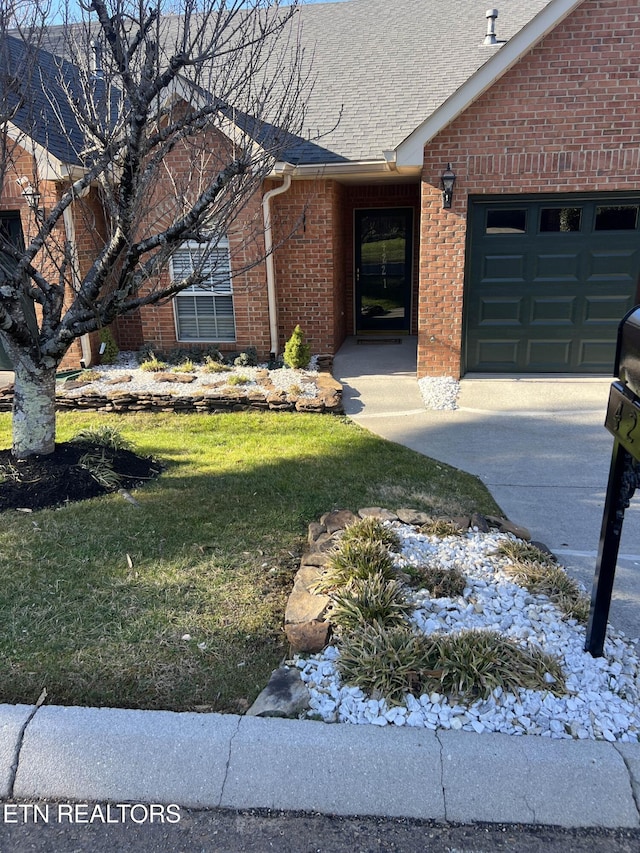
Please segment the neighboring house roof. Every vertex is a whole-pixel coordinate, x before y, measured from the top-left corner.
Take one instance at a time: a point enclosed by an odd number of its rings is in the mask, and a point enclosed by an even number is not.
[[[300,137],[287,136],[282,159],[310,170],[324,165],[346,170],[369,162],[381,168],[389,161],[413,171],[420,167],[422,146],[484,91],[583,0],[505,0],[498,6],[497,45],[484,45],[487,23],[484,5],[472,0],[348,0],[338,3],[303,4],[292,24],[308,54],[313,54],[312,76],[315,82],[306,106],[305,127]],[[83,140],[56,77],[61,67],[67,79],[74,80],[72,65],[43,50],[38,52],[42,86],[34,87],[35,111],[43,117],[42,125],[33,129],[38,141],[63,162],[77,163]],[[236,123],[244,132],[258,126],[245,112]],[[61,36],[61,28],[50,28],[49,46],[54,52]],[[272,127],[261,122],[255,135],[277,136]]]
[[[76,165],[80,163],[79,154],[84,144],[83,135],[75,119],[68,95],[60,81],[65,81],[71,91],[78,85],[76,69],[70,63],[43,50],[27,46],[21,39],[6,36],[6,55],[10,64],[9,74],[15,79],[9,90],[9,104],[16,110],[11,116],[11,124],[25,135],[34,143],[61,163]],[[36,62],[32,63],[31,59],[35,51]]]

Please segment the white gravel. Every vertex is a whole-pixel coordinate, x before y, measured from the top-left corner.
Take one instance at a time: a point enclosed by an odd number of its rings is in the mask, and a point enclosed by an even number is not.
[[[444,376],[446,377],[424,377],[418,380],[419,387],[426,410],[454,410],[458,408],[457,402],[460,389],[459,382],[453,378]]]
[[[466,628],[496,629],[525,647],[531,643],[560,659],[566,679],[567,693],[559,698],[549,692],[520,689],[515,695],[496,688],[490,698],[463,705],[437,693],[415,697],[408,694],[403,705],[394,705],[368,697],[359,689],[342,684],[334,662],[340,657],[338,647],[330,646],[321,654],[294,661],[311,693],[311,708],[307,715],[329,722],[422,727],[432,729],[458,729],[479,732],[501,732],[515,735],[530,734],[554,738],[635,742],[640,739],[640,664],[637,644],[609,627],[604,658],[595,658],[583,651],[586,627],[566,617],[543,595],[532,595],[512,581],[503,570],[508,560],[494,555],[497,545],[507,534],[470,532],[465,536],[440,539],[419,534],[412,527],[399,527],[403,543],[402,555],[397,560],[398,567],[437,560],[444,566],[459,566],[468,580],[463,597],[431,599],[424,590],[413,593],[415,608],[412,619],[416,629],[426,633],[455,631]]]
[[[316,379],[317,373],[312,359],[309,368],[304,370],[284,368],[269,371],[269,379],[273,387],[265,387],[261,382],[261,374],[267,369],[267,365],[259,365],[255,367],[232,367],[229,372],[214,373],[196,372],[194,381],[189,383],[175,382],[158,382],[155,373],[141,370],[134,353],[121,352],[113,365],[102,365],[90,369],[101,374],[101,378],[93,381],[77,389],[65,389],[64,394],[70,396],[80,396],[91,390],[101,393],[116,389],[126,390],[132,393],[147,393],[170,394],[177,397],[187,397],[214,385],[222,389],[228,385],[229,378],[235,375],[244,377],[249,380],[246,384],[229,386],[236,390],[240,388],[250,391],[262,390],[266,393],[275,389],[289,392],[294,388],[300,397],[314,398],[317,393]],[[171,373],[176,367],[169,364],[164,372]],[[122,378],[122,386],[113,382]],[[131,377],[130,382],[125,377]]]

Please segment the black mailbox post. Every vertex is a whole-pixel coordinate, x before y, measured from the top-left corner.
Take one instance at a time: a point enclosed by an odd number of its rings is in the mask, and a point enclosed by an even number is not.
[[[615,436],[592,594],[585,649],[594,656],[602,656],[617,559],[625,511],[636,489],[640,483],[640,357],[640,306],[630,311],[623,319],[619,327],[615,371],[619,381],[612,382],[604,426]]]

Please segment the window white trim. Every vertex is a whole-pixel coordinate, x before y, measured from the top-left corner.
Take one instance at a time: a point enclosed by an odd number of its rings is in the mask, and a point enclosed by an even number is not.
[[[172,257],[170,267],[172,282],[189,276],[205,252],[208,256],[205,269],[209,273],[201,283],[189,286],[176,295],[173,300],[176,340],[182,342],[235,342],[236,336],[229,243],[227,238],[220,238],[214,248],[191,242],[183,244]]]

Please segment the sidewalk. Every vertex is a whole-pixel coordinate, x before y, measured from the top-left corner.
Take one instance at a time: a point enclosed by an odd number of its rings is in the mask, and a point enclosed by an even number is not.
[[[4,706],[0,706],[0,797],[30,803],[40,800],[167,803],[197,808],[263,808],[337,814],[431,819],[435,821],[550,824],[568,827],[640,827],[640,745],[392,727],[357,726],[227,715],[44,706]],[[499,409],[497,398],[475,383],[479,405],[470,405],[465,385],[462,411],[426,413],[418,395],[409,339],[395,350],[386,345],[382,363],[372,344],[353,351],[350,363],[344,357],[353,341],[336,357],[336,376],[344,369],[347,410],[364,426],[422,452],[459,466],[487,465],[483,478],[505,511],[544,540],[560,531],[561,541],[591,549],[593,543],[568,537],[572,525],[556,527],[557,518],[548,518],[540,526],[529,510],[532,478],[547,468],[531,463],[534,449],[553,458],[552,471],[560,470],[560,453],[545,427],[536,438],[529,429],[538,419],[523,411],[517,420],[510,414],[508,393]],[[549,490],[535,502],[536,512],[556,514],[549,501],[577,482],[575,477],[539,487]],[[574,411],[541,404],[547,422],[568,423],[570,433],[577,429],[587,408],[576,421]],[[488,464],[504,460],[517,473],[523,471],[523,459],[529,461],[519,483],[501,483]],[[586,448],[583,469],[597,468],[596,449]],[[485,405],[488,397],[502,429],[495,433]],[[572,458],[579,443],[573,440],[566,461],[572,471],[580,465]],[[598,473],[581,490],[605,488]],[[601,418],[599,398],[595,397],[591,419]],[[525,495],[522,513],[510,500]]]

